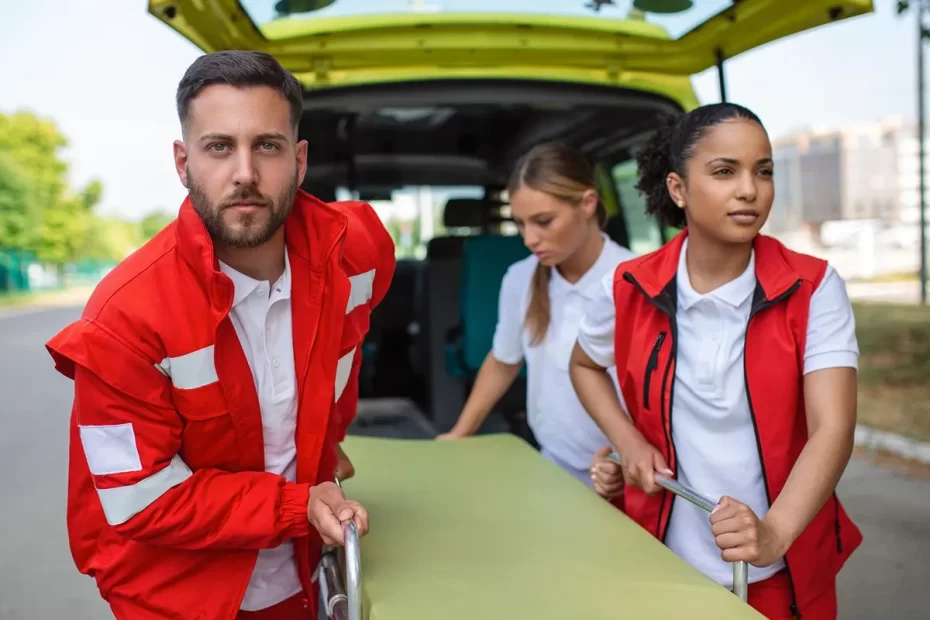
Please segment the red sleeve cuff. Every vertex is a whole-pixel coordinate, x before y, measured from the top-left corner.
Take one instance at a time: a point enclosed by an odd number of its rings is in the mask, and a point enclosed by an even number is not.
[[[310,524],[308,514],[308,508],[310,489],[310,484],[298,484],[289,482],[284,485],[279,517],[285,539],[303,538],[310,534]]]

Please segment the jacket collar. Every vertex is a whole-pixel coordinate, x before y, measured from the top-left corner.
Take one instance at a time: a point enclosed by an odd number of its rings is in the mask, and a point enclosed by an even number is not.
[[[285,241],[289,257],[298,257],[308,263],[311,270],[322,272],[332,252],[336,248],[347,227],[347,217],[331,206],[319,200],[302,190],[298,190],[292,211],[285,222]],[[213,242],[200,217],[187,196],[180,208],[176,230],[178,252],[208,293],[215,309],[225,316],[232,304],[235,292],[233,283],[220,269],[215,253]]]
[[[677,284],[676,279],[681,253],[689,232],[685,228],[661,248],[633,264],[620,276],[636,285],[640,291],[654,302],[672,311],[677,303]],[[755,273],[755,290],[753,298],[753,307],[770,302],[788,292],[802,278],[787,261],[782,244],[774,238],[759,234],[755,238],[753,242]]]

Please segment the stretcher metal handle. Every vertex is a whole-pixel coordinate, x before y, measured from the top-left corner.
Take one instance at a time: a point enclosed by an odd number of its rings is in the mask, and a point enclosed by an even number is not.
[[[347,588],[348,620],[362,620],[361,562],[359,537],[355,523],[351,521],[344,526],[346,575]]]
[[[718,504],[714,501],[691,488],[671,478],[657,472],[653,476],[658,485],[703,509],[709,513],[713,511]],[[748,563],[744,561],[733,562],[733,591],[742,601],[747,602],[748,598]],[[621,458],[617,453],[613,453],[607,458],[621,465]]]
[[[334,620],[362,620],[361,562],[359,536],[355,523],[350,521],[344,525],[344,534],[345,544],[343,550],[346,577],[344,586],[338,556],[340,548],[328,545],[324,547],[318,570],[321,597],[325,606],[327,618]],[[342,489],[341,481],[336,477],[336,484]]]

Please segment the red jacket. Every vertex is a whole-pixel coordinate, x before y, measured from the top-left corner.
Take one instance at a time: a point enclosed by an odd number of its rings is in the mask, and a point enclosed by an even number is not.
[[[297,446],[297,483],[264,471],[262,417],[249,365],[228,315],[235,289],[230,279],[219,271],[209,235],[189,201],[183,203],[177,220],[109,273],[97,287],[80,317],[46,344],[59,371],[76,382],[72,412],[67,520],[72,556],[80,572],[93,576],[116,616],[133,620],[173,618],[227,620],[236,616],[259,550],[294,539],[300,578],[312,596],[311,571],[318,561],[322,542],[307,520],[309,486],[333,479],[337,446],[355,415],[362,341],[369,327],[369,314],[388,290],[395,264],[393,241],[370,206],[355,202],[325,204],[300,191],[284,228],[292,274],[293,342],[298,385]]]
[[[760,234],[754,242],[757,281],[745,343],[745,382],[770,504],[778,496],[807,440],[802,371],[810,300],[826,271],[825,261],[793,252],[774,239]],[[644,437],[661,451],[672,471],[677,472],[676,451],[671,439],[675,413],[672,400],[677,346],[675,317],[677,308],[676,274],[686,230],[657,251],[619,265],[614,276],[614,299],[616,306],[615,354],[622,392],[633,421]],[[834,494],[788,551],[786,559],[796,610],[803,614],[806,605],[829,585],[847,559],[863,539]],[[623,510],[648,531],[664,541],[672,508],[672,493],[665,491],[650,497],[637,488],[626,489]]]

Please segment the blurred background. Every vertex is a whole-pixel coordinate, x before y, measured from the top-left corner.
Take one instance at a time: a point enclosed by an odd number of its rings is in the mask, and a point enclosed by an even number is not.
[[[74,574],[63,533],[64,465],[71,386],[55,375],[41,344],[77,314],[91,289],[110,269],[173,220],[186,192],[175,175],[171,143],[181,135],[173,99],[179,79],[201,50],[148,13],[146,0],[0,0],[0,396],[0,569],[0,618],[107,617],[89,584]],[[930,395],[930,310],[922,298],[918,36],[916,1],[875,0],[873,13],[787,37],[725,61],[726,99],[750,107],[765,122],[774,146],[776,197],[765,231],[797,250],[828,259],[845,279],[855,306],[861,352],[858,449],[842,487],[854,516],[867,532],[867,546],[842,577],[843,618],[930,618]],[[403,186],[371,201],[394,237],[399,259],[423,260],[431,240],[449,234],[442,212],[448,198],[482,197],[481,186]],[[627,162],[609,170],[627,209],[636,212],[635,168]],[[645,253],[662,243],[659,231],[630,217],[630,248]],[[717,68],[692,76],[693,89],[702,104],[721,100]],[[21,473],[54,465],[49,484],[37,489]],[[443,0],[394,2],[407,11],[442,11]],[[524,3],[526,12],[557,13],[563,2],[542,0]],[[271,2],[241,2],[255,19],[272,19]],[[676,37],[691,26],[671,16],[660,22]],[[619,1],[602,6],[603,11],[628,11],[629,2]],[[377,13],[390,3],[370,0],[364,10]],[[337,198],[352,195],[344,188],[337,188]]]

